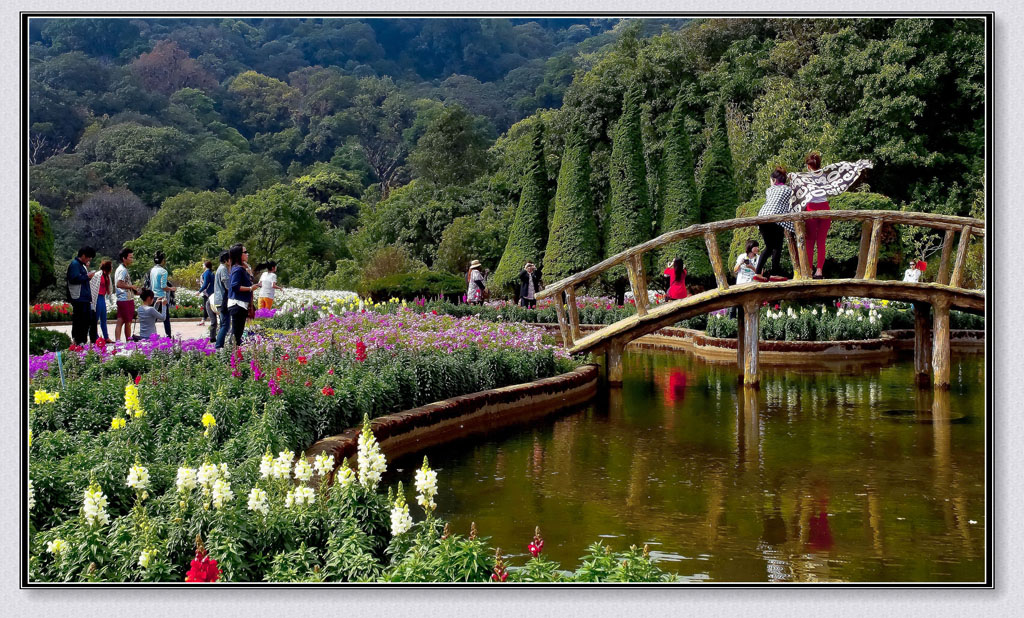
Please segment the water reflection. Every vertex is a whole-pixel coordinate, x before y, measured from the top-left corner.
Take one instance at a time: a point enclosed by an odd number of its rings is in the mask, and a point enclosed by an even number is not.
[[[542,526],[548,557],[574,568],[587,545],[601,538],[618,549],[650,541],[664,567],[683,576],[725,581],[975,581],[984,578],[984,451],[983,382],[962,381],[945,393],[915,387],[912,361],[858,372],[828,368],[791,372],[769,367],[758,390],[741,387],[731,367],[707,364],[683,355],[645,352],[626,355],[624,386],[608,391],[607,398],[556,419],[428,452],[433,465],[440,468],[439,514],[463,530],[473,521],[498,546],[525,551],[535,525]],[[953,357],[963,375],[976,375],[979,358]]]

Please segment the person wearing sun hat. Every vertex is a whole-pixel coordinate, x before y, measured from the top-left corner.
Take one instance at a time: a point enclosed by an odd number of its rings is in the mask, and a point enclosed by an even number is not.
[[[467,281],[468,287],[466,295],[467,302],[473,304],[482,304],[484,299],[484,292],[486,288],[484,277],[482,273],[481,263],[477,260],[473,260],[470,264],[467,274]]]
[[[919,282],[922,275],[927,267],[927,262],[920,260],[915,262],[911,262],[910,267],[905,272],[903,282],[912,282],[916,283]]]

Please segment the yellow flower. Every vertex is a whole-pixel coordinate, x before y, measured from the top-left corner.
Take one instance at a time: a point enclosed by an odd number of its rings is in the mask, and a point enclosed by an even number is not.
[[[133,384],[129,382],[125,388],[125,408],[128,415],[137,418],[139,418],[145,415],[145,411],[141,406],[139,399],[139,395],[137,387]]]
[[[202,416],[202,423],[204,427],[209,428],[216,425],[216,421],[214,416],[211,413],[207,412]]]
[[[113,417],[111,424],[111,430],[115,430],[124,428],[126,424],[126,419],[119,417]]]
[[[34,398],[35,404],[39,405],[45,403],[58,401],[60,394],[59,392],[49,393],[44,390],[38,390],[34,392]]]

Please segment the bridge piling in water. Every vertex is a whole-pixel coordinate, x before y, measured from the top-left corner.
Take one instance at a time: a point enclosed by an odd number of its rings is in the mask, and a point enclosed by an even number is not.
[[[931,380],[932,367],[931,356],[933,343],[932,338],[932,330],[930,322],[931,307],[928,303],[914,303],[915,320],[914,337],[914,362],[916,382],[920,385],[925,386],[929,384]]]
[[[932,349],[933,389],[948,389],[950,382],[950,306],[948,299],[940,298],[932,305],[933,317]]]
[[[738,346],[742,342],[742,355],[740,368],[743,374],[743,386],[753,387],[759,385],[759,309],[756,302],[748,302],[742,306],[742,323],[738,325],[737,332],[743,331],[742,340],[738,340]]]

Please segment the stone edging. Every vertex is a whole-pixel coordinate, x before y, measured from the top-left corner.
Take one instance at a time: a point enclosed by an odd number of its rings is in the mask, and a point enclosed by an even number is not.
[[[588,364],[564,374],[530,382],[460,396],[370,420],[373,432],[386,456],[390,459],[471,434],[520,423],[539,418],[559,409],[588,400],[596,393],[598,382],[598,365]],[[306,458],[325,453],[333,455],[336,462],[356,456],[360,427],[346,429],[342,434],[320,439],[305,451]]]

